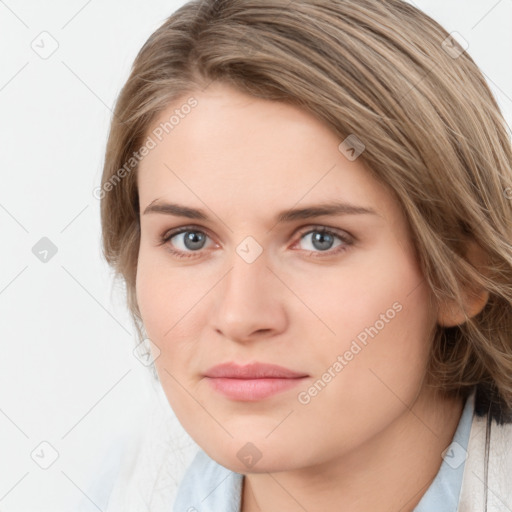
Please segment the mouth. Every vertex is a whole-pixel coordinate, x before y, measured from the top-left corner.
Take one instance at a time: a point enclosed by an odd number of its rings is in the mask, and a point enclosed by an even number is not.
[[[258,401],[288,390],[303,382],[309,375],[276,365],[255,362],[244,366],[230,362],[215,366],[206,371],[204,377],[214,390],[232,400],[245,401]]]

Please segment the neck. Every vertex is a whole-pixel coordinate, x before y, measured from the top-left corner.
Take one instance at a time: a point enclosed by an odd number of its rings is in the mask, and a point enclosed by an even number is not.
[[[275,512],[285,510],[292,512],[327,512],[340,510],[341,503],[345,512],[366,512],[370,510],[412,512],[436,476],[442,462],[442,453],[452,441],[463,410],[463,400],[442,397],[430,391],[422,390],[413,406],[377,435],[343,456],[314,466],[283,472],[249,474],[244,477],[241,512]]]

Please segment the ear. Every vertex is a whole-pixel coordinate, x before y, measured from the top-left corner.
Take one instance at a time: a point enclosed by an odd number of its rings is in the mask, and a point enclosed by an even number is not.
[[[451,327],[460,325],[466,321],[462,310],[453,301],[440,304],[438,314],[438,324],[444,327]],[[489,291],[482,289],[477,289],[473,288],[470,290],[466,290],[464,297],[466,315],[471,318],[481,312],[484,307],[487,303],[489,298]],[[473,240],[467,241],[467,249],[466,256],[475,267],[481,269],[485,261],[484,253],[478,245]]]

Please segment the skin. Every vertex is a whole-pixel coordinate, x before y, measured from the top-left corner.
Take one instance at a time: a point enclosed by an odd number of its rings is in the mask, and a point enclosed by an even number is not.
[[[463,402],[436,395],[423,384],[429,348],[429,334],[438,320],[449,323],[452,318],[434,308],[413,247],[407,223],[394,196],[371,176],[360,157],[351,162],[337,149],[342,139],[315,117],[297,107],[250,97],[217,81],[204,90],[192,93],[199,103],[141,162],[138,174],[141,221],[141,238],[136,283],[137,299],[148,336],[161,352],[155,363],[166,397],[183,427],[208,455],[228,469],[244,474],[242,510],[327,512],[344,505],[344,511],[412,511],[438,472],[443,451],[450,443],[462,413]],[[302,385],[253,403],[228,399],[214,390],[202,376],[209,367],[229,360],[242,364],[256,361],[274,363],[309,375]],[[364,329],[373,325],[396,303],[402,307],[306,405],[298,401],[298,393],[312,387]],[[333,215],[276,223],[275,216],[282,210],[330,201],[339,200],[374,209],[377,214]],[[144,211],[155,200],[180,204],[206,211],[209,221]],[[159,237],[183,225],[207,235],[202,249],[187,248],[183,233],[160,245]],[[323,225],[352,239],[349,245],[335,236],[327,249],[313,242],[313,236]],[[263,252],[250,264],[235,251],[241,242],[251,235]],[[250,441],[262,455],[250,468],[236,454]],[[153,125],[165,121],[186,99],[172,103]],[[192,256],[180,259],[170,252],[170,248]]]

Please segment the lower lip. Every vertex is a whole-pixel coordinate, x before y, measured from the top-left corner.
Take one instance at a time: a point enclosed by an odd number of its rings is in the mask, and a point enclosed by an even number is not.
[[[211,386],[217,391],[231,399],[245,401],[257,401],[274,395],[294,387],[303,382],[306,377],[294,378],[263,378],[251,379],[229,378],[215,378],[205,377]]]

